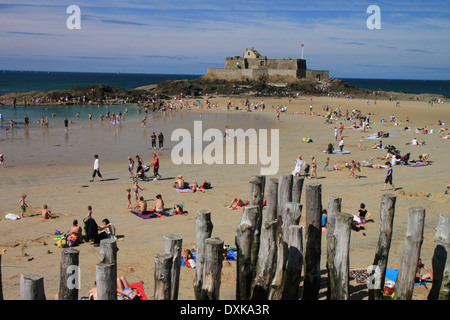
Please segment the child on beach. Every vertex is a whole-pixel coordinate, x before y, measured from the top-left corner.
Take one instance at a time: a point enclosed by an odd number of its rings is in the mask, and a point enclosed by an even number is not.
[[[352,163],[350,168],[350,172],[348,176],[353,176],[354,180],[356,178],[355,175],[355,169],[356,165],[354,160],[352,160]]]
[[[3,154],[0,154],[0,164],[3,169],[4,167],[4,158]]]
[[[138,182],[136,181],[135,181],[133,186],[133,190],[135,197],[136,202],[138,201],[139,197],[139,189],[142,190],[144,190],[138,186]]]
[[[26,209],[28,206],[25,201],[26,195],[27,194],[22,194],[21,198],[19,199],[18,203],[21,209],[22,213],[22,216],[23,218],[26,211]]]
[[[364,224],[366,223],[368,218],[372,216],[371,215],[367,210],[364,203],[361,203],[360,206],[360,208],[356,216],[358,223],[359,224]]]
[[[49,208],[48,207],[45,203],[43,206],[43,209],[39,210],[36,210],[37,213],[41,213],[42,219],[46,219],[55,218],[51,215],[51,211],[47,209]]]
[[[128,188],[126,189],[127,193],[127,208],[129,208],[131,204],[131,188]]]
[[[86,208],[88,209],[88,213],[86,214],[86,218],[91,218],[92,216],[92,208],[90,205]]]
[[[329,170],[329,163],[330,159],[328,156],[327,158],[324,165],[324,169],[322,170],[327,171]]]
[[[390,162],[386,162],[385,164],[388,168],[385,180],[385,184],[383,189],[380,191],[384,191],[388,183],[392,186],[394,192],[396,190],[395,187],[392,182],[393,178],[393,170]]]

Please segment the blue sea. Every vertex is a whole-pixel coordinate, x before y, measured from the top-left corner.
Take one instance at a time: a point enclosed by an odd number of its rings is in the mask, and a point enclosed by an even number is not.
[[[147,85],[156,84],[168,80],[193,79],[200,77],[202,75],[166,74],[134,74],[100,73],[52,72],[30,71],[0,71],[0,95],[12,92],[23,92],[35,90],[40,91],[46,91],[87,85],[102,84],[121,87],[126,89],[130,89]],[[450,80],[414,80],[380,79],[340,78],[354,86],[376,90],[383,90],[417,94],[424,93],[450,95]]]

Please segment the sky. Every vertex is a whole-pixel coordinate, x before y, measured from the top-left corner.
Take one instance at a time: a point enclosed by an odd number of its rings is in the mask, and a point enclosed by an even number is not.
[[[414,79],[450,80],[450,0],[419,1],[305,0],[249,0],[197,0],[193,1],[113,0],[0,0],[0,70],[62,71],[169,74],[206,74],[207,67],[224,68],[225,57],[242,55],[246,48],[254,48],[269,58],[301,58],[303,42],[303,55],[309,69],[330,70],[330,77],[343,78]],[[77,21],[73,11],[67,12],[68,6],[77,5],[81,12]],[[68,20],[80,22],[80,29],[68,28]],[[373,5],[379,7],[379,16],[367,9]],[[368,28],[379,21],[379,29]]]

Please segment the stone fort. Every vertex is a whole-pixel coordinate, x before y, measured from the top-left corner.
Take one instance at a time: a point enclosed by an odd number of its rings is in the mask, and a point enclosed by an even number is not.
[[[227,57],[224,68],[207,68],[207,74],[220,79],[229,80],[255,80],[261,77],[268,76],[268,77],[275,76],[289,77],[299,79],[303,78],[306,79],[320,81],[328,81],[329,77],[329,71],[325,70],[310,70],[306,68],[306,60],[294,58],[269,58],[261,55],[258,51],[253,48],[249,49],[247,48],[243,56]]]

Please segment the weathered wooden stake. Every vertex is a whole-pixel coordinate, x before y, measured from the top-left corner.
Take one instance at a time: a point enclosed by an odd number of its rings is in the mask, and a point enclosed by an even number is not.
[[[78,300],[78,292],[80,284],[79,259],[79,250],[72,248],[67,248],[62,251],[61,258],[60,269],[60,273],[59,300]]]
[[[259,206],[244,206],[243,215],[236,231],[235,240],[237,251],[237,274],[236,297],[237,300],[246,300],[250,299],[251,293],[251,286],[254,276],[254,275],[258,253],[259,243],[257,243],[256,232],[260,215],[259,210]]]
[[[0,300],[3,300],[3,295],[2,280],[2,256],[0,253]]]
[[[284,204],[283,210],[281,212],[282,220],[282,224],[281,229],[283,233],[283,239],[286,250],[288,249],[289,243],[289,237],[290,233],[289,228],[292,225],[298,225],[301,218],[302,209],[302,205],[293,202],[289,202]]]
[[[432,266],[433,278],[432,287],[428,296],[428,300],[450,300],[450,240],[449,236],[450,232],[450,215],[440,215],[436,229],[435,238],[435,245],[436,245],[432,260]]]
[[[332,289],[330,293],[330,300],[348,300],[350,295],[349,294],[349,255],[350,245],[351,225],[353,221],[353,216],[346,213],[338,212],[336,215],[336,222],[334,234],[336,240],[335,253],[333,254],[334,258],[334,267],[336,272],[336,276],[333,283],[330,286]]]
[[[44,277],[34,274],[21,274],[20,281],[20,294],[21,300],[46,300],[45,292],[44,287]]]
[[[173,257],[171,253],[159,253],[155,255],[155,264],[154,279],[155,283],[154,290],[154,300],[170,300],[172,289],[172,278],[171,280],[172,269]]]
[[[336,214],[341,211],[342,198],[328,197],[327,221],[326,225],[327,231],[327,260],[326,265],[328,274],[327,289],[327,299],[331,299],[331,292],[336,290],[334,287],[335,282],[336,284],[337,273],[334,262],[335,258],[336,250],[336,238],[335,234]]]
[[[263,202],[265,194],[265,190],[266,178],[265,176],[254,176],[250,182],[249,185],[249,197],[250,205],[256,205],[260,206],[260,211],[262,215],[263,209]]]
[[[171,276],[172,281],[171,290],[170,300],[178,300],[179,284],[181,264],[182,244],[182,237],[178,235],[173,234],[169,234],[164,236],[163,241],[163,252],[167,253],[171,253],[173,258]]]
[[[294,178],[293,176],[292,195],[292,202],[301,203],[302,193],[304,182],[304,177],[295,176]]]
[[[221,277],[223,259],[224,247],[224,243],[221,239],[217,238],[210,238],[205,241],[205,260],[203,280],[202,295],[202,300],[219,300],[220,295]]]
[[[409,211],[406,234],[404,245],[404,252],[394,288],[394,300],[411,300],[413,295],[414,284],[417,267],[420,256],[420,251],[423,240],[423,235],[425,215],[425,209],[418,207],[411,207]]]
[[[105,238],[107,239],[102,239],[100,242],[100,254],[99,263],[105,263],[107,264],[112,263],[117,264],[117,243],[116,239],[110,238]]]
[[[117,265],[114,263],[100,263],[96,265],[96,280],[98,296],[98,300],[117,300]]]
[[[280,215],[284,208],[284,205],[289,202],[292,202],[292,190],[293,178],[292,174],[284,174],[279,177],[278,186],[277,212],[277,215]]]
[[[277,220],[278,194],[278,178],[270,178],[267,187],[266,205],[266,209],[264,219],[266,221],[272,221]]]
[[[270,286],[275,270],[277,250],[276,240],[277,232],[277,220],[272,221],[264,221],[262,228],[261,239],[255,275],[252,285],[251,292],[251,300],[266,300],[268,297]]]
[[[202,283],[203,272],[205,240],[211,237],[213,226],[211,219],[211,212],[207,210],[199,210],[197,214],[196,227],[196,266],[194,276],[194,280],[193,284],[195,297],[198,301],[201,297]]]
[[[284,241],[283,236],[282,223],[283,225],[283,218],[280,214],[277,221],[276,242],[276,258],[275,273],[271,282],[270,287],[268,299],[271,300],[281,300],[283,292],[284,278],[286,267],[286,262],[288,255],[287,248]]]
[[[392,194],[383,194],[381,202],[380,217],[379,238],[376,250],[374,261],[370,270],[371,275],[370,276],[367,283],[369,296],[369,300],[383,300],[385,277],[388,261],[389,252],[391,244],[394,217],[395,213],[396,196]]]
[[[303,227],[298,225],[289,225],[289,243],[288,256],[284,278],[283,292],[282,299],[285,300],[299,300],[299,287],[301,279],[301,275],[303,263],[303,244],[302,231]]]
[[[305,193],[306,219],[306,233],[305,237],[306,241],[305,252],[305,268],[304,285],[302,293],[302,300],[317,300],[318,298],[320,287],[320,267],[321,245],[322,230],[321,225],[321,220],[322,204],[321,199],[322,193],[321,188],[321,184],[315,183],[306,185]]]

